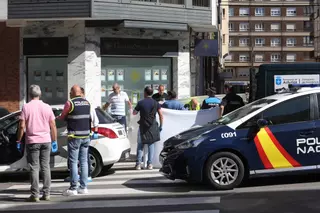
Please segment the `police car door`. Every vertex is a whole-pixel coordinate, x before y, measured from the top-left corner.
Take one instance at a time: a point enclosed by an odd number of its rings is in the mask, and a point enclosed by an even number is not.
[[[262,127],[255,138],[255,142],[259,154],[265,168],[276,169],[289,168],[319,164],[320,155],[317,151],[316,127],[314,117],[315,119],[315,95],[305,95],[282,102],[263,111],[262,114],[263,119],[268,121],[268,126]]]

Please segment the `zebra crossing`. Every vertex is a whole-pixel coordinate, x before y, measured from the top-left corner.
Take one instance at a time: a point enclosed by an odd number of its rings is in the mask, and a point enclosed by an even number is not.
[[[69,183],[63,182],[63,179],[53,179],[51,187],[51,202],[41,202],[36,204],[23,202],[23,200],[29,196],[29,192],[30,186],[28,182],[14,184],[4,190],[0,190],[0,200],[7,200],[4,202],[0,202],[0,212],[20,211],[55,210],[65,210],[78,209],[80,210],[96,208],[111,208],[121,212],[145,212],[172,213],[176,212],[211,213],[219,213],[218,206],[221,198],[205,186],[197,185],[191,185],[181,180],[172,181],[167,179],[160,174],[158,169],[150,170],[133,170],[134,163],[125,162],[116,164],[105,176],[95,178],[88,186],[89,194],[66,197],[62,196],[62,191],[68,188]]]

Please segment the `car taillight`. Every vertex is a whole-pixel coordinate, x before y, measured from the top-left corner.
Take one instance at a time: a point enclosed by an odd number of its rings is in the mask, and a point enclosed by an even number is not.
[[[100,134],[106,137],[113,139],[118,138],[117,134],[112,130],[108,128],[99,127],[98,130],[98,134]],[[94,132],[94,129],[93,130]]]

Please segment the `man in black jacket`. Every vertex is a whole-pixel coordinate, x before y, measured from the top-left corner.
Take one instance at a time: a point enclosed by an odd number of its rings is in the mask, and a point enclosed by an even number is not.
[[[137,151],[136,169],[139,170],[141,169],[143,149],[145,143],[148,145],[148,169],[153,169],[152,162],[154,155],[154,143],[160,140],[160,131],[162,130],[163,118],[160,104],[152,98],[153,90],[151,87],[146,87],[144,90],[144,99],[139,101],[134,110],[132,115],[137,115],[140,111],[140,118],[139,123]],[[159,113],[160,125],[159,127],[156,118],[156,113]]]
[[[225,85],[225,89],[227,93],[225,97],[222,99],[221,106],[221,116],[225,115],[245,105],[243,100],[240,96],[236,94],[232,85]]]

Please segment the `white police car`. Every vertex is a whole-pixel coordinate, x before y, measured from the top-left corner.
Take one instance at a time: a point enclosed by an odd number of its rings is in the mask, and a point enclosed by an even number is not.
[[[92,177],[98,176],[104,166],[106,169],[110,169],[113,165],[115,163],[122,159],[130,158],[130,144],[123,126],[115,121],[111,116],[99,108],[96,108],[96,113],[99,120],[99,126],[98,128],[99,138],[95,140],[91,140],[89,151],[89,155],[91,163]],[[18,111],[0,118],[0,172],[10,172],[27,170],[26,152],[20,153],[17,148],[16,143],[19,118],[21,111]],[[67,150],[67,137],[66,122],[60,120],[56,120],[56,124],[58,133],[58,151],[54,153],[51,153],[51,162],[50,162],[52,170],[62,171],[67,170],[67,159],[68,155]],[[61,114],[63,108],[62,104],[57,106],[51,106],[56,117]]]
[[[254,175],[293,172],[301,172],[309,170],[320,169],[320,85],[292,85],[289,90],[257,100],[238,109],[205,126],[190,129],[166,140],[160,156],[160,160],[162,164],[161,172],[169,179],[182,179],[199,182],[206,181],[215,188],[220,190],[231,189],[242,183],[244,179]]]

